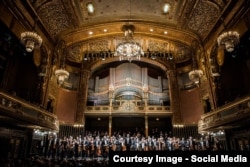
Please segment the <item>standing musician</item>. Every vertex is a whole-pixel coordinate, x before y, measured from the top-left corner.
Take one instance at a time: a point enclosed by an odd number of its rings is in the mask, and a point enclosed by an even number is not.
[[[165,142],[163,136],[160,136],[158,139],[158,150],[163,151],[161,150],[165,150]]]
[[[82,146],[83,148],[82,138],[80,134],[77,138],[78,146],[78,151],[77,149],[78,153],[78,157],[82,157]]]
[[[156,151],[158,150],[157,143],[157,139],[155,138],[152,139],[153,145],[153,150],[157,150]]]
[[[173,139],[173,150],[175,151],[179,150],[179,138],[173,137],[172,141]]]
[[[106,135],[104,136],[103,137],[102,144],[102,148],[103,156],[106,157],[108,156],[109,152],[109,145],[111,144],[108,137]]]
[[[77,139],[72,140],[75,142],[73,142],[74,148],[74,155],[72,155],[76,158],[78,158],[79,154],[78,155],[79,144]]]
[[[89,157],[89,152],[90,154],[89,149],[89,141],[87,137],[84,137],[82,143],[83,143],[82,146],[82,156],[86,158],[87,157]]]
[[[179,144],[180,146],[181,151],[186,151],[185,147],[186,149],[185,145],[186,147],[186,142],[184,137],[181,138],[183,139],[181,139]]]
[[[89,156],[94,156],[95,152],[95,142],[93,137],[90,137],[89,140]]]
[[[168,151],[173,151],[173,141],[171,137],[168,137],[166,143],[167,143],[167,147]]]
[[[189,141],[187,141],[189,146],[187,147],[189,147],[189,151],[191,151],[195,150],[195,142],[191,136],[190,136],[188,140]]]
[[[130,151],[131,143],[131,139],[129,134],[127,134],[127,137],[125,139],[126,150],[129,151]]]
[[[95,144],[95,148],[96,156],[101,156],[102,152],[102,143],[99,136],[96,136]]]
[[[135,151],[141,151],[141,143],[138,137],[136,137],[135,142]]]
[[[110,146],[112,151],[116,151],[116,138],[117,137],[113,136],[111,138],[111,145]]]
[[[142,137],[141,140],[141,151],[148,151],[146,149],[147,145],[145,137]]]
[[[124,138],[121,137],[120,139],[121,147],[121,151],[126,151],[126,146]]]
[[[148,142],[148,150],[151,151],[153,150],[153,142],[151,137],[149,135],[147,140]]]
[[[116,147],[115,151],[121,151],[121,140],[120,142],[121,136],[119,134],[117,138],[115,138],[115,143]]]
[[[206,135],[204,143],[205,144],[204,149],[209,151],[210,149],[211,151],[211,141],[208,135],[207,137]]]

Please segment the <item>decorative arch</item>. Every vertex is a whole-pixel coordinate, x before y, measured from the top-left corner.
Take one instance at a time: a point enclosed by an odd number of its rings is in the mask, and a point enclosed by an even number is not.
[[[170,65],[168,63],[164,63],[164,64],[160,62],[144,57],[141,57],[141,59],[139,61],[146,63],[151,64],[157,67],[158,67],[164,71],[168,71],[170,69]],[[92,73],[98,69],[100,67],[105,64],[110,63],[117,61],[121,61],[119,59],[119,57],[112,57],[110,58],[105,59],[107,60],[102,61],[98,61],[94,63],[90,66],[91,72]],[[126,62],[126,60],[123,61]]]

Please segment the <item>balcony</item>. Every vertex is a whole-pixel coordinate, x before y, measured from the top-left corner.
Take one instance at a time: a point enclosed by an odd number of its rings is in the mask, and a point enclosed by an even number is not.
[[[25,126],[26,128],[30,127],[31,128],[38,128],[57,131],[59,130],[59,124],[56,116],[43,109],[42,109],[38,106],[31,104],[26,101],[15,96],[12,96],[6,93],[2,92],[0,92],[0,107],[1,123],[12,124],[12,125],[21,126]]]
[[[135,100],[136,101],[131,100],[131,101],[126,100],[122,100],[120,101],[119,101],[118,105],[114,105],[110,106],[106,105],[88,106],[87,106],[85,111],[85,115],[114,115],[155,115],[162,115],[167,116],[167,115],[171,116],[172,114],[172,112],[170,110],[170,106],[166,106],[150,105],[149,106],[141,105]]]
[[[248,126],[250,121],[250,96],[243,98],[227,104],[224,106],[215,110],[215,111],[202,115],[201,119],[198,125],[198,129],[201,133],[203,132],[215,130],[236,128],[244,126]]]

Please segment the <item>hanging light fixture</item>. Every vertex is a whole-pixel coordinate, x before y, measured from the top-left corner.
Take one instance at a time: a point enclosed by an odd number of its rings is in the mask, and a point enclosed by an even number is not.
[[[134,40],[133,36],[135,28],[135,26],[129,23],[127,24],[122,26],[122,31],[124,31],[124,42],[120,43],[116,48],[116,50],[114,54],[114,56],[119,56],[120,60],[120,61],[126,59],[130,62],[135,59],[140,60],[140,56],[143,55],[144,55],[144,53],[141,46]],[[131,0],[129,2],[129,6],[130,10],[129,21],[131,18]]]
[[[194,84],[198,85],[200,83],[200,79],[203,75],[203,74],[202,70],[197,69],[193,69],[193,70],[189,72],[189,78],[192,82],[193,81]]]
[[[218,45],[224,45],[227,52],[233,52],[236,45],[237,46],[239,42],[239,33],[235,31],[228,31],[223,33],[217,38]]]
[[[219,46],[224,46],[226,51],[229,52],[233,52],[235,48],[239,43],[240,39],[239,40],[240,36],[239,33],[236,31],[227,31],[223,32],[217,39],[217,42]],[[225,28],[226,30],[226,26],[222,18],[223,25]]]
[[[135,27],[132,25],[124,25],[122,28],[122,29],[124,32],[125,37],[124,42],[123,42],[119,44],[118,45],[116,49],[115,56],[119,56],[120,57],[120,61],[126,59],[130,62],[135,59],[140,60],[140,56],[143,55],[144,55],[144,53],[141,47],[133,38],[133,34]]]
[[[21,34],[21,39],[20,37],[21,42],[25,47],[27,52],[31,52],[35,49],[39,49],[41,47],[42,43],[42,38],[34,31],[35,29],[35,27],[37,20],[36,20],[34,25],[32,29],[32,31],[26,31],[22,33]]]
[[[63,58],[62,59],[60,67],[61,66],[59,69],[55,70],[55,76],[57,77],[57,81],[59,86],[62,86],[66,79],[67,80],[69,77],[69,72],[65,70],[65,62],[66,58],[65,54],[63,54]]]
[[[200,83],[200,79],[203,75],[203,71],[197,68],[197,66],[195,58],[195,52],[198,48],[198,44],[197,41],[193,41],[192,44],[192,48],[193,52],[192,50],[193,54],[192,52],[193,55],[192,56],[193,70],[189,72],[189,78],[195,85],[199,85]]]
[[[65,80],[69,78],[69,72],[62,68],[59,69],[58,68],[55,72],[55,77],[56,75],[57,79],[59,86],[62,86]]]

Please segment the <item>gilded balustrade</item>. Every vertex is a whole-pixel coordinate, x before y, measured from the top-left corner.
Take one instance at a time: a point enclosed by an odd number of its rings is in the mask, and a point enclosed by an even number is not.
[[[210,129],[214,128],[235,122],[236,121],[240,121],[250,117],[250,96],[248,96],[241,99],[236,100],[233,102],[227,104],[219,108],[214,111],[212,111],[201,116],[201,120],[200,120],[198,125],[199,129],[200,132],[204,131],[208,131]]]
[[[28,122],[33,124],[47,129],[59,131],[59,124],[56,115],[52,114],[45,110],[22,99],[21,99],[16,96],[9,95],[8,93],[0,92],[0,114],[9,117],[14,118],[18,118],[18,119],[23,121],[24,122]]]

